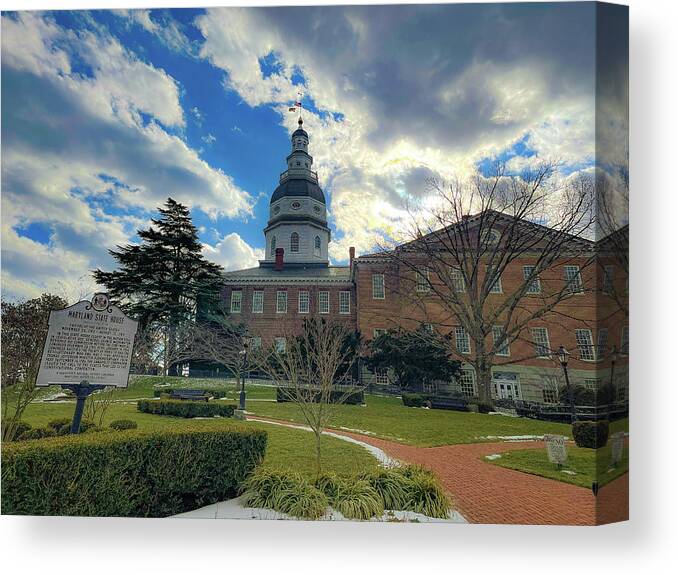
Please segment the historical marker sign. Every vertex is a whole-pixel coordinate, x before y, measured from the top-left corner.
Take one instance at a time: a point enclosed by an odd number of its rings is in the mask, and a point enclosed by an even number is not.
[[[551,463],[555,463],[562,466],[567,460],[566,437],[561,435],[545,435],[544,439],[546,443],[548,459]]]
[[[48,331],[36,384],[40,386],[57,385],[75,385],[85,382],[91,385],[126,387],[128,383],[129,370],[137,326],[137,322],[129,318],[116,306],[111,305],[106,294],[96,294],[91,302],[82,301],[67,308],[50,313]]]

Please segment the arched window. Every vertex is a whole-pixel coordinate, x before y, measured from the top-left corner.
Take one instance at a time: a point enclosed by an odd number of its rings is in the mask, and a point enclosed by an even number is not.
[[[275,256],[276,244],[276,237],[274,234],[271,239],[271,256]]]
[[[321,240],[319,236],[316,236],[314,242],[314,254],[317,258],[321,256]]]
[[[299,251],[299,235],[297,232],[293,232],[291,235],[290,245],[290,249],[292,253],[298,253]]]

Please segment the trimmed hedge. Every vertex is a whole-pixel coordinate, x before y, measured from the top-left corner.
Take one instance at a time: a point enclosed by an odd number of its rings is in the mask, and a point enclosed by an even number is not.
[[[413,393],[402,393],[402,401],[404,406],[411,407],[421,407],[425,406],[430,399],[429,395]]]
[[[596,449],[604,447],[607,442],[609,434],[609,421],[604,420],[598,421],[577,421],[573,423],[572,428],[573,437],[577,446],[582,447]]]
[[[192,391],[196,391],[196,389],[176,386],[166,386],[168,387],[154,388],[153,392],[154,398],[159,398],[165,395],[169,395],[173,392]],[[215,399],[220,399],[225,397],[229,393],[229,389],[199,389],[206,395]]]
[[[151,414],[182,417],[186,418],[201,417],[232,417],[236,406],[229,404],[215,403],[186,400],[166,400],[138,400],[137,406],[138,411]]]
[[[113,420],[109,425],[110,428],[116,430],[122,430],[135,429],[139,426],[136,421],[125,419]]]
[[[294,393],[294,388],[288,387],[276,387],[276,398],[277,402],[289,402],[293,401]],[[364,403],[364,392],[362,389],[350,392],[342,402],[342,404],[353,405],[360,405]],[[330,391],[329,403],[339,403],[346,393],[345,391],[337,390]],[[314,397],[317,402],[321,395],[320,391],[318,391]]]
[[[17,515],[72,516],[165,517],[231,498],[237,494],[240,485],[264,456],[267,437],[265,432],[242,427],[237,429],[223,430],[186,429],[149,432],[134,430],[123,433],[108,432],[52,438],[40,440],[5,444],[2,451],[2,513]]]

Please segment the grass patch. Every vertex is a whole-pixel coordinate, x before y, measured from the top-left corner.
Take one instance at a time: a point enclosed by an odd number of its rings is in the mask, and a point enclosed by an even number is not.
[[[549,462],[545,448],[518,450],[504,453],[500,458],[490,461],[484,460],[491,464],[576,485],[587,488],[591,488],[593,482],[597,480],[600,486],[604,485],[628,472],[629,458],[628,447],[625,447],[622,459],[618,465],[610,471],[611,448],[609,444],[605,447],[597,450],[586,448],[575,447],[567,444],[568,459],[562,469],[558,469],[557,465]],[[575,471],[575,476],[564,472],[564,471]]]
[[[571,426],[567,424],[545,422],[531,419],[453,411],[410,408],[403,406],[400,398],[366,395],[366,406],[350,405],[340,405],[332,407],[331,427],[367,431],[382,438],[418,446],[432,446],[490,441],[498,441],[487,436],[542,435],[546,433],[556,433],[571,437]],[[248,405],[248,410],[260,416],[304,423],[303,418],[296,404],[286,403],[253,402]]]

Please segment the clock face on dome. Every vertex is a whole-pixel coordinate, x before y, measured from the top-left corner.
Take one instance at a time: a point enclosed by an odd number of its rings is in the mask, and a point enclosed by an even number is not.
[[[314,211],[319,214],[321,213],[321,209],[318,205],[314,206]]]
[[[291,203],[291,208],[297,210],[301,208],[301,206],[300,202],[296,201],[295,201]]]

